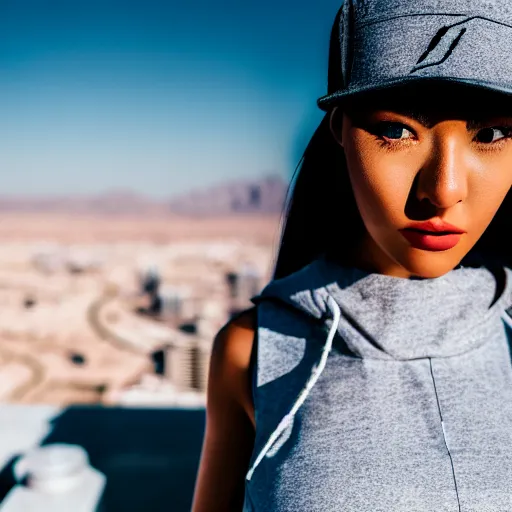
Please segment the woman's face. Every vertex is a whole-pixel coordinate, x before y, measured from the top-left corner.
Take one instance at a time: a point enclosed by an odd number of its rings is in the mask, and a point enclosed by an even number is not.
[[[367,232],[357,255],[362,265],[382,273],[402,277],[438,277],[456,267],[484,233],[512,185],[512,113],[481,94],[461,92],[448,95],[443,91],[413,89],[377,97],[340,116],[334,111],[332,118],[333,131],[344,148],[348,170],[356,201]],[[504,241],[512,234],[503,232]]]

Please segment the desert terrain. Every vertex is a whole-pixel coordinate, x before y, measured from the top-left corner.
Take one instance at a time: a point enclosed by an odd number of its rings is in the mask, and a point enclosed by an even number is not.
[[[271,213],[188,216],[169,213],[119,214],[74,213],[53,211],[23,212],[3,211],[0,215],[0,398],[3,402],[55,404],[90,403],[144,405],[182,405],[203,403],[211,344],[216,331],[237,311],[250,304],[249,300],[270,278],[273,254],[278,242],[279,214]]]

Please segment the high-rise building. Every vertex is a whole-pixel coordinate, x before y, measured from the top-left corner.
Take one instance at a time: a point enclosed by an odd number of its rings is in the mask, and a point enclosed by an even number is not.
[[[263,277],[259,270],[252,264],[246,263],[236,271],[230,272],[226,275],[226,281],[228,288],[231,315],[235,314],[251,306],[250,300],[260,292],[263,281]]]

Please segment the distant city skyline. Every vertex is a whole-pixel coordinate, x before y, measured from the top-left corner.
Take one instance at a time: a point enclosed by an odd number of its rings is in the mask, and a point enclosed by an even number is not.
[[[160,199],[226,180],[256,178],[274,173],[289,179],[306,143],[322,116],[314,101],[325,92],[329,33],[340,0],[325,0],[321,2],[261,0],[257,2],[220,1],[215,3],[201,0],[192,3],[158,0],[49,0],[43,3],[33,0],[3,0],[0,9],[0,195],[33,196],[100,193],[112,190],[131,190]]]

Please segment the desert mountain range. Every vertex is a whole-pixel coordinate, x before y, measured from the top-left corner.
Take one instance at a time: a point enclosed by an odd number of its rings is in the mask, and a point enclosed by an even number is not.
[[[167,200],[157,200],[132,191],[114,191],[94,196],[82,196],[28,197],[0,196],[0,213],[38,213],[55,213],[113,215],[158,215],[169,214],[192,215],[224,215],[249,213],[272,214],[281,212],[289,183],[279,176],[268,176],[260,179],[228,182],[205,188],[200,187],[182,195],[171,197]]]

